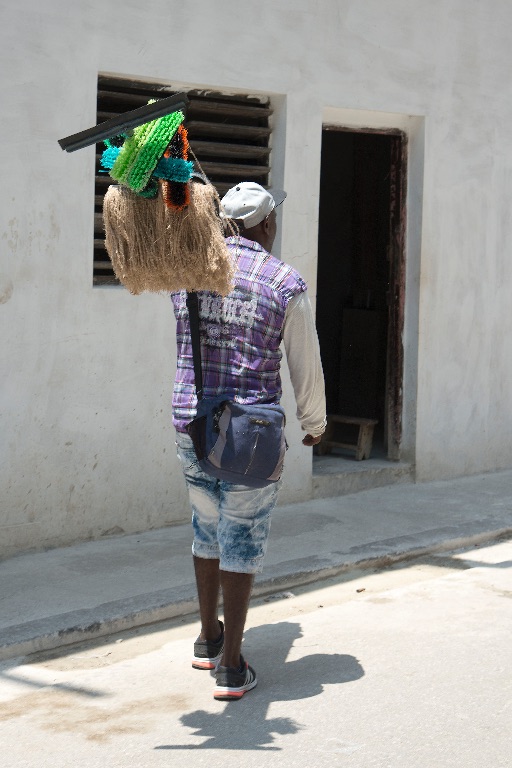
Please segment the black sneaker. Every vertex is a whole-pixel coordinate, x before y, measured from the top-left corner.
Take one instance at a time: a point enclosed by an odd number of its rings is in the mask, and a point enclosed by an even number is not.
[[[257,680],[255,670],[240,656],[241,665],[239,669],[229,667],[218,666],[215,673],[216,681],[216,686],[214,692],[214,699],[224,701],[240,699],[245,693],[253,688],[257,685]]]
[[[215,641],[201,640],[199,637],[194,644],[194,654],[192,662],[192,667],[199,669],[203,669],[210,670],[215,669],[222,656],[224,647],[224,626],[222,621],[219,621],[221,629],[221,636]]]

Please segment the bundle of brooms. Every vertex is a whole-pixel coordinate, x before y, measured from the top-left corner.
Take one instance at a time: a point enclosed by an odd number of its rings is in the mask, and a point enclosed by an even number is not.
[[[182,127],[183,113],[174,112],[106,142],[102,163],[119,186],[110,186],[105,196],[103,209],[107,251],[117,278],[131,293],[209,290],[225,297],[232,289],[235,266],[225,243],[223,223],[219,215],[220,201],[214,186],[194,171],[194,164],[188,160],[189,147],[186,130]]]

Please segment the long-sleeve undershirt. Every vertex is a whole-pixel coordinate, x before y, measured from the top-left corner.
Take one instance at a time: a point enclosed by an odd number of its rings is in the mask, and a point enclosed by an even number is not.
[[[297,417],[306,433],[316,437],[325,432],[326,422],[326,411],[325,388],[318,338],[311,304],[306,291],[291,299],[287,307],[283,331],[283,338],[290,375],[297,405]]]

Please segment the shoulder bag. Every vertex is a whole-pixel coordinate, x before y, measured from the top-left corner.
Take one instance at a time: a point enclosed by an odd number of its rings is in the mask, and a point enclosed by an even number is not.
[[[187,425],[187,431],[192,439],[198,462],[204,472],[218,479],[255,488],[264,487],[279,480],[282,473],[287,445],[284,433],[285,413],[279,404],[263,404],[251,405],[241,404],[222,395],[214,398],[204,398],[200,343],[198,300],[196,292],[187,293],[187,305],[190,322],[197,403],[197,417]]]

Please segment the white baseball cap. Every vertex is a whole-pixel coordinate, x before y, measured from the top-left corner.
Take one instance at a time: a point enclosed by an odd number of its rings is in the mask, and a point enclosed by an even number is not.
[[[222,207],[221,216],[243,222],[244,228],[250,228],[255,226],[265,219],[271,212],[285,200],[287,193],[281,190],[268,190],[254,182],[241,182],[229,190],[221,200]]]

